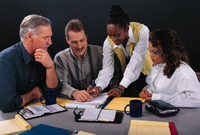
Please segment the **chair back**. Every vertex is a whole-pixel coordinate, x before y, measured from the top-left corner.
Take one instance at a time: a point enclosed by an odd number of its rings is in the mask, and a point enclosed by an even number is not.
[[[196,72],[197,77],[200,83],[200,73],[198,72]]]

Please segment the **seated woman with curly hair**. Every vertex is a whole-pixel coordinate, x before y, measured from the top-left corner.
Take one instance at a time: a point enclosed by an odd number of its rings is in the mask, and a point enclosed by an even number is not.
[[[195,73],[191,67],[189,66],[189,62],[186,51],[184,47],[176,36],[176,32],[172,30],[159,30],[150,33],[149,40],[149,46],[150,56],[153,62],[152,70],[146,79],[147,85],[140,93],[139,96],[148,100],[162,100],[171,104],[178,107],[200,107],[200,84]]]

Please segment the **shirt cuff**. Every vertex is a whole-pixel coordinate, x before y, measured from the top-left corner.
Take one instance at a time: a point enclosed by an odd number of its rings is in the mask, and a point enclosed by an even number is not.
[[[77,89],[73,88],[71,88],[71,89],[67,87],[64,87],[62,88],[60,93],[63,95],[67,95],[69,98],[73,98],[72,95]]]
[[[148,89],[150,88],[145,88],[145,87],[142,89],[147,89],[147,90],[151,95],[152,92]]]
[[[160,100],[161,98],[161,94],[153,93],[152,96],[152,100]]]
[[[70,98],[74,98],[73,99],[75,98],[71,95],[78,89],[72,89],[74,90],[70,90],[68,94],[69,99]]]
[[[123,77],[123,78],[120,83],[120,85],[124,86],[126,88],[131,84],[131,83],[132,82],[127,79]]]
[[[102,82],[96,83],[96,79],[95,82],[97,87],[98,86],[102,88],[102,91],[108,86],[104,85],[106,84]]]
[[[58,83],[56,87],[54,88],[48,88],[46,84],[47,83],[45,83],[43,88],[45,92],[46,91],[58,91],[63,85],[58,78]]]

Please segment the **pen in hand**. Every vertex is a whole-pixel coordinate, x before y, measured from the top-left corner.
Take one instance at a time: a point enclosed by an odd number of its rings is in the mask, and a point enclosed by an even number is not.
[[[94,88],[95,87],[95,83],[93,79],[92,81],[92,87]],[[95,91],[93,90],[92,92],[94,96],[95,92]]]

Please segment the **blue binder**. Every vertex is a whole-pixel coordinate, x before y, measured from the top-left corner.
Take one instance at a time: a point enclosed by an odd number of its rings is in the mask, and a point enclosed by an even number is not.
[[[67,135],[73,131],[64,129],[51,126],[43,124],[40,124],[36,126],[31,129],[20,134],[21,135]]]

